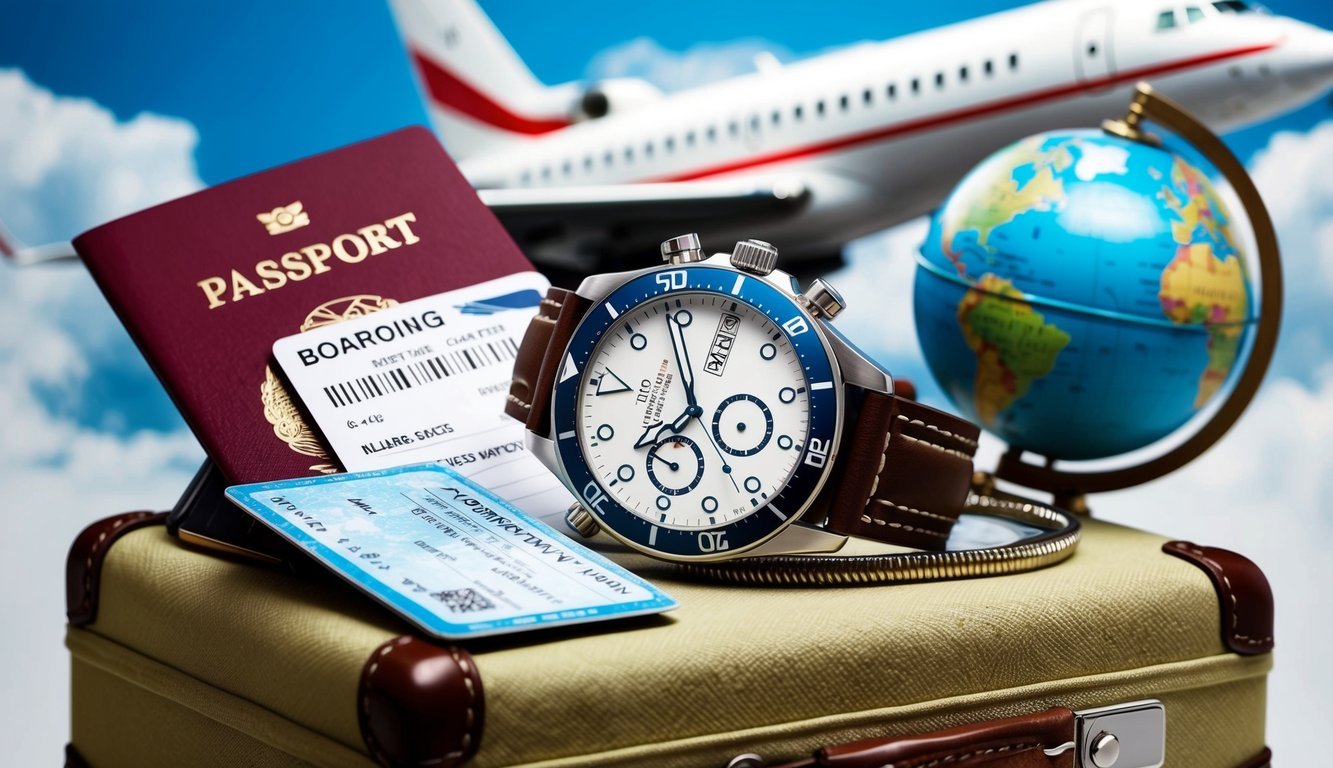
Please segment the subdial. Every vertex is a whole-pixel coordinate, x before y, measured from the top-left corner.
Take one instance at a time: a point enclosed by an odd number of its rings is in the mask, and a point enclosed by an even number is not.
[[[733,456],[750,456],[764,449],[772,437],[774,425],[772,413],[766,404],[756,396],[742,393],[733,395],[723,400],[715,412],[711,424],[712,435],[721,451]]]
[[[672,435],[649,449],[646,459],[646,467],[648,478],[659,491],[670,496],[678,496],[692,491],[701,481],[704,471],[704,461],[702,451],[694,441],[684,436]]]

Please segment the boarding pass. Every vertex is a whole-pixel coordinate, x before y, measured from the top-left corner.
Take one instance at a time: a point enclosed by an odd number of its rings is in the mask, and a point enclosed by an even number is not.
[[[557,478],[523,448],[523,424],[503,414],[504,404],[521,338],[549,284],[538,272],[523,272],[410,302],[278,340],[272,348],[276,360],[345,470],[361,472],[436,460],[483,485],[531,515],[554,522],[573,500]]]
[[[511,506],[497,496],[438,463],[239,486],[226,489],[229,499],[355,586],[428,633],[446,639],[474,637],[661,612],[676,606],[675,601],[652,585]]]

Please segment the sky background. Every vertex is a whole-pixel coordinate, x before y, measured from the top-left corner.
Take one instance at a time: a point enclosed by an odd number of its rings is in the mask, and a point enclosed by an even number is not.
[[[65,240],[93,225],[196,189],[427,119],[387,6],[377,3],[186,4],[129,0],[121,3],[8,3],[0,12],[0,218],[27,243]],[[203,455],[84,270],[75,264],[16,270],[0,264],[0,487],[7,530],[0,540],[0,615],[8,616],[0,647],[16,663],[0,682],[0,718],[12,765],[50,764],[68,737],[68,672],[63,646],[63,557],[69,541],[88,522],[120,511],[169,508]],[[1327,98],[1276,120],[1230,134],[1226,140],[1250,167],[1274,215],[1285,251],[1289,308],[1274,370],[1254,407],[1220,446],[1181,473],[1141,488],[1093,500],[1100,516],[1245,552],[1269,572],[1279,599],[1277,670],[1271,684],[1270,742],[1282,759],[1313,753],[1323,740],[1308,716],[1330,710],[1333,669],[1326,650],[1333,522],[1325,507],[1333,484],[1333,327],[1324,309],[1333,297],[1333,112]],[[550,83],[628,74],[646,77],[669,91],[748,70],[756,49],[790,60],[862,40],[887,38],[1019,5],[1013,2],[776,4],[682,0],[669,4],[480,3],[540,79]],[[911,375],[932,391],[915,340],[909,307],[913,251],[924,236],[924,220],[854,243],[842,281],[853,307],[895,306],[888,316],[862,310],[843,322],[895,372]],[[1333,3],[1271,2],[1273,10],[1333,29]]]

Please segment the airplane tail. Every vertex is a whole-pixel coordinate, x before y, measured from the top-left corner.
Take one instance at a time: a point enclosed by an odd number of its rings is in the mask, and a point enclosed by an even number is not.
[[[392,0],[392,10],[424,91],[437,132],[456,160],[498,149],[504,145],[569,126],[579,106],[580,90],[576,83],[552,87],[538,81],[486,15],[472,0]]]

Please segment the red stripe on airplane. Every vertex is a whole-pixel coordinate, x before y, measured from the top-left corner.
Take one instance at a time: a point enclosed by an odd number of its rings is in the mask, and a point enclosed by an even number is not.
[[[5,239],[1,234],[0,237],[0,255],[9,258],[13,258],[15,254],[15,250],[13,248]]]
[[[516,133],[535,135],[556,131],[569,126],[569,121],[556,119],[534,119],[513,113],[420,52],[413,50],[411,54],[432,100],[477,120],[497,128]]]
[[[688,181],[826,153],[967,120],[1059,98],[1083,91],[1096,89],[1266,51],[1277,47],[1283,41],[1279,40],[1266,44],[1224,51],[1128,71],[1096,80],[1059,86],[971,108],[944,113],[811,145],[748,158],[730,163],[650,180],[664,182]]]

